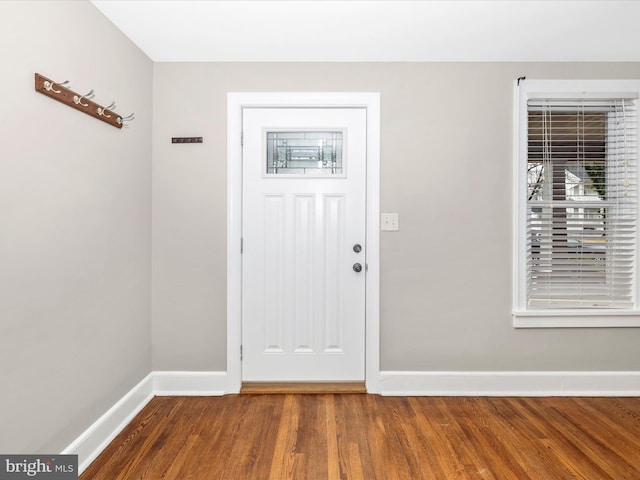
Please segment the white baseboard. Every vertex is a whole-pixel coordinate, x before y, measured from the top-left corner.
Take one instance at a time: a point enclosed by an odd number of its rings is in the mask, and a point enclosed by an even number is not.
[[[184,371],[180,372],[166,371],[153,372],[154,380],[154,394],[158,396],[220,396],[226,394],[227,372],[194,372]]]
[[[112,407],[97,420],[73,442],[60,453],[65,454],[77,454],[79,463],[78,467],[80,475],[116,436],[153,397],[153,373],[150,373]]]
[[[227,372],[151,372],[121,399],[86,430],[73,442],[60,453],[65,454],[77,454],[79,459],[79,475],[83,472],[109,444],[131,421],[154,396],[211,396],[224,395],[227,381]]]
[[[551,372],[539,371],[517,372],[426,372],[384,371],[380,373],[380,395],[395,396],[640,396],[640,371],[607,372]]]

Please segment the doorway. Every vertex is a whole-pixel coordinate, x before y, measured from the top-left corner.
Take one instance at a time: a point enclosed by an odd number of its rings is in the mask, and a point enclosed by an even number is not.
[[[232,94],[228,96],[228,270],[227,393],[238,393],[243,381],[335,381],[364,379],[368,392],[378,392],[379,359],[379,94]]]

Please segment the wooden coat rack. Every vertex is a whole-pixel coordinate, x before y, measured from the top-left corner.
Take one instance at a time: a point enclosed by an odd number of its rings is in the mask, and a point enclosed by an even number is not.
[[[112,110],[115,106],[115,102],[106,107],[96,103],[91,100],[94,95],[93,90],[83,96],[64,86],[67,82],[58,83],[35,72],[35,89],[36,91],[71,107],[120,129],[124,126],[126,126],[126,122],[134,119],[134,114],[124,117],[120,116]]]

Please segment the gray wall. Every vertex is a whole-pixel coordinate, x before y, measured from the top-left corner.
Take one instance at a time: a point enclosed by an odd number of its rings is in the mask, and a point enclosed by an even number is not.
[[[0,374],[0,453],[53,453],[61,451],[150,371],[150,195],[152,62],[124,36],[90,3],[74,1],[12,2],[0,1],[0,47],[2,51],[0,99]],[[121,131],[34,92],[34,71],[59,81],[70,79],[72,89],[84,93],[94,87],[97,102],[106,105],[117,99],[117,112],[126,115],[135,110],[137,117],[130,129]]]
[[[640,64],[386,63],[292,64],[244,63],[193,64],[163,63],[154,64],[153,272],[153,369],[206,370],[223,371],[226,367],[226,92],[279,91],[372,91],[381,92],[381,211],[400,213],[400,232],[381,232],[381,365],[383,370],[433,371],[442,370],[640,370],[640,329],[570,329],[516,330],[511,326],[512,226],[512,116],[513,81],[524,74],[530,78],[640,78]],[[170,145],[170,137],[180,135],[204,136],[203,145]]]
[[[0,164],[0,452],[60,452],[152,369],[224,371],[226,364],[226,93],[232,91],[377,91],[382,93],[382,212],[400,212],[400,232],[381,234],[381,357],[383,370],[640,370],[640,329],[515,330],[511,327],[512,85],[514,78],[640,78],[640,64],[232,64],[153,64],[88,2],[0,2],[0,43],[2,50]],[[131,130],[118,130],[33,92],[33,75],[36,71],[58,80],[69,79],[80,92],[95,88],[100,103],[118,100],[118,113],[137,112]],[[170,136],[203,135],[204,145],[170,145]]]

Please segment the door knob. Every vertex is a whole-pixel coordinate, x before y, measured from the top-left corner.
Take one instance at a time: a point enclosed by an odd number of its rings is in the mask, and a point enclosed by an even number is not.
[[[361,252],[362,248],[360,244],[356,244],[353,246],[353,250],[356,254],[357,253]]]
[[[355,263],[353,266],[353,270],[358,273],[362,271],[362,265],[359,263]]]

